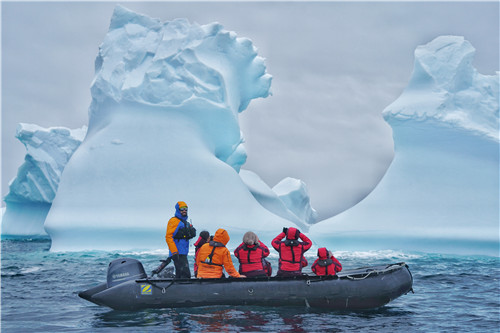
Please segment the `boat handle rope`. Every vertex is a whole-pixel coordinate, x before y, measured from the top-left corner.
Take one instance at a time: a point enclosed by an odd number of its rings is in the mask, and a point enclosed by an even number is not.
[[[358,278],[353,276],[348,275],[344,275],[349,279],[354,280],[361,280],[365,279],[371,275],[371,274],[377,272],[375,271],[371,271],[369,272],[365,275],[362,277]]]
[[[369,271],[367,274],[362,277],[358,278],[353,276],[347,275],[344,276],[347,278],[353,280],[361,280],[365,279],[371,275],[373,273],[380,274],[378,273],[383,273],[389,270],[394,269],[392,268],[396,266],[399,268],[403,265],[405,265],[408,269],[408,265],[407,265],[404,263],[397,263],[395,264],[391,264],[386,266],[385,270],[381,271],[373,270]],[[411,276],[411,271],[410,274]]]
[[[154,287],[160,289],[163,294],[165,294],[166,290],[167,289],[173,285],[174,281],[171,282],[168,286],[160,288],[160,287],[148,279],[145,280]]]

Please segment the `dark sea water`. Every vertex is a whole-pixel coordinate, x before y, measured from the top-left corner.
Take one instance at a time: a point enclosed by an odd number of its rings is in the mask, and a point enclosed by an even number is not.
[[[378,309],[366,311],[331,311],[302,307],[280,307],[221,306],[175,309],[147,310],[130,312],[116,311],[90,303],[78,297],[78,292],[105,281],[108,263],[115,258],[130,257],[140,259],[148,273],[155,268],[164,256],[164,252],[81,252],[55,253],[49,252],[50,240],[2,240],[1,265],[1,332],[245,332],[500,332],[500,258],[483,256],[464,256],[390,251],[356,252],[335,252],[345,269],[405,261],[409,265],[414,278],[414,294],[407,294]],[[277,266],[277,256],[271,258],[274,271]],[[308,259],[310,263],[315,259],[313,252]]]

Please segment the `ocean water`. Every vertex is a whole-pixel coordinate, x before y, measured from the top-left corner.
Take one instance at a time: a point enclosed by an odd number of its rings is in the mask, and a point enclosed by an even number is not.
[[[463,256],[415,252],[409,253],[393,251],[339,252],[334,253],[346,269],[404,261],[408,264],[414,278],[414,294],[410,293],[395,300],[382,308],[365,311],[336,311],[299,307],[280,307],[218,306],[191,308],[145,310],[130,312],[117,311],[95,305],[78,297],[78,292],[105,281],[108,262],[119,257],[132,257],[140,260],[148,273],[165,257],[165,252],[81,252],[55,253],[49,252],[50,240],[2,240],[1,255],[1,332],[407,332],[500,332],[500,258],[484,256]],[[277,266],[277,257],[274,253],[270,260],[275,271]],[[314,259],[314,252],[307,258],[311,264]]]

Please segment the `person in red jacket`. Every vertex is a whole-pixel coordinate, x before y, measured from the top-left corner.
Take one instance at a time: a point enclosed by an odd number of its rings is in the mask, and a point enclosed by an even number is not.
[[[235,249],[234,254],[239,260],[239,273],[249,277],[265,277],[269,275],[268,267],[268,263],[264,258],[270,254],[268,247],[260,241],[255,233],[249,231],[244,234],[242,243]]]
[[[292,227],[288,228],[283,228],[283,232],[281,233],[273,239],[272,244],[273,248],[278,251],[280,256],[279,261],[279,269],[276,276],[296,276],[302,274],[302,267],[304,267],[308,264],[303,255],[312,245],[311,240],[297,229]]]
[[[197,256],[199,251],[202,246],[203,245],[209,241],[210,236],[209,232],[204,230],[205,231],[200,232],[198,240],[194,243],[195,249],[195,255],[194,272],[194,276],[197,277],[198,265],[197,267],[196,260]]]
[[[331,275],[335,275],[342,270],[342,266],[340,262],[333,256],[332,252],[323,247],[324,248],[319,248],[317,253],[318,257],[313,264],[311,268],[314,273],[319,276]]]

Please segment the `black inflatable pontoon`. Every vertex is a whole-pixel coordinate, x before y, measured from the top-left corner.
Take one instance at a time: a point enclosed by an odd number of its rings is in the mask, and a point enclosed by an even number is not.
[[[152,278],[147,276],[141,263],[134,259],[125,258],[112,261],[108,269],[107,282],[79,293],[79,296],[91,302],[118,310],[131,310],[148,308],[189,307],[217,305],[302,306],[335,309],[367,309],[380,307],[400,296],[412,290],[413,279],[407,265],[403,263],[361,268],[343,271],[332,277],[306,276],[290,277],[247,278],[207,279],[188,279]]]

